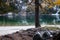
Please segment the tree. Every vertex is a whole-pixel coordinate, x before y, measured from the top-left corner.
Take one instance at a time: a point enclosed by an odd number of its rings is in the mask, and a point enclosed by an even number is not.
[[[35,3],[35,7],[33,6],[28,6],[32,8],[33,11],[34,9],[35,13],[35,27],[41,27],[39,19],[39,5],[40,7],[41,8],[42,8],[41,4],[39,4],[39,0],[32,0],[29,4],[29,5],[34,2]]]
[[[16,5],[11,6],[13,5],[10,5],[10,2],[8,6],[8,4],[5,4],[7,3],[2,0],[0,0],[0,14],[5,14],[5,13],[13,11],[11,12],[17,12],[17,8],[16,10],[13,6],[14,6]]]
[[[39,0],[35,0],[35,27],[41,27],[39,23]]]

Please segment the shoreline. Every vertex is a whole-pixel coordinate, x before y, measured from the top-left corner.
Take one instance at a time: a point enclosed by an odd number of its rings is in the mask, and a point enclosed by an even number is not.
[[[35,28],[35,26],[8,26],[4,27],[6,26],[1,26],[0,29],[0,36],[10,34],[14,33],[21,30],[26,30],[31,28]],[[42,25],[42,27],[56,27],[60,28],[60,25]]]

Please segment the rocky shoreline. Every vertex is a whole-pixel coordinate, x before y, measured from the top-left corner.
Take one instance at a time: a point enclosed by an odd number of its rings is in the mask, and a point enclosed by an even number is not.
[[[0,36],[0,40],[33,40],[33,37],[37,30],[38,31],[42,31],[47,30],[49,29],[39,28],[30,28],[32,29],[22,30],[18,31],[15,33],[2,36]],[[54,40],[59,40],[56,38],[60,38],[60,31],[53,30],[53,31],[57,31],[55,32],[59,34],[52,39]],[[59,36],[58,37],[58,35],[59,35]]]

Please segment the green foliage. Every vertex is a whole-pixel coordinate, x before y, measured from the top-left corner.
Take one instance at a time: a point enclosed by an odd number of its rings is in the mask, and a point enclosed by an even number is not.
[[[7,5],[6,2],[4,2],[0,0],[0,14],[4,14],[8,12],[18,12],[16,11],[18,10],[13,7],[15,5],[11,6],[12,5]]]

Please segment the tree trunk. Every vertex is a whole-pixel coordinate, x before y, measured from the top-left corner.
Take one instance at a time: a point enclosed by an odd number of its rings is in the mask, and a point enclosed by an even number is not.
[[[35,0],[35,25],[36,29],[37,27],[41,27],[39,23],[39,0]]]

